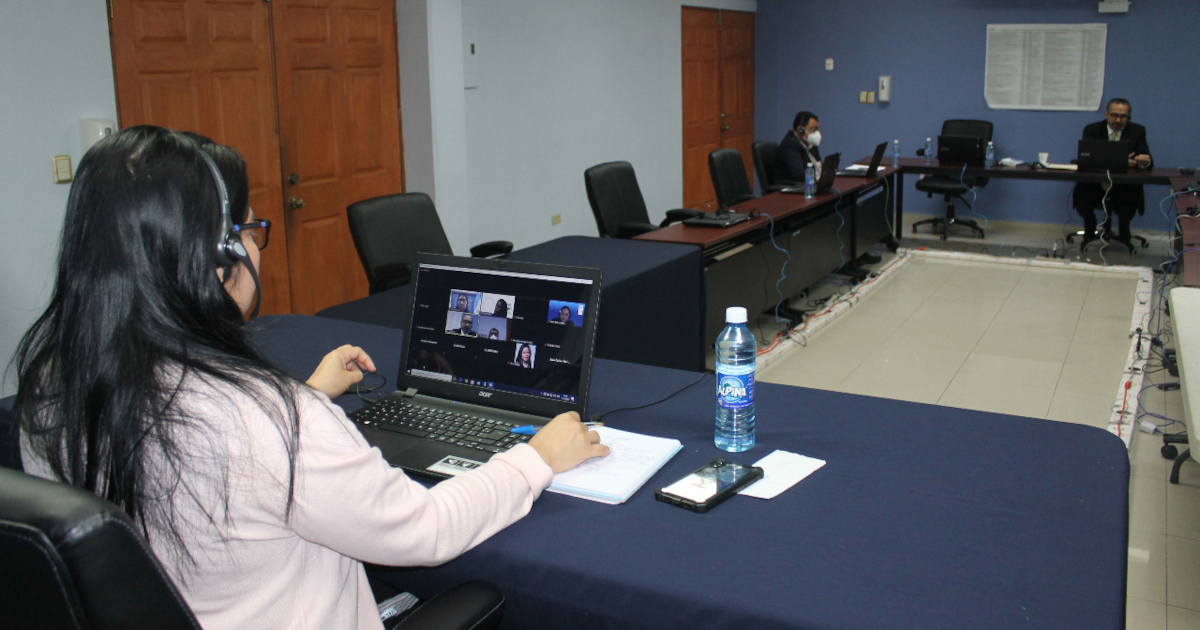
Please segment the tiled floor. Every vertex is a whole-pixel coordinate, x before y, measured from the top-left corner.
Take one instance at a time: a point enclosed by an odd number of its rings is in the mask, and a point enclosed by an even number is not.
[[[915,259],[843,317],[758,373],[759,380],[1080,423],[1106,427],[1127,353],[1136,274],[1067,271],[998,264]],[[1131,445],[1130,528],[1127,604],[1127,629],[1200,629],[1200,464],[1190,462],[1183,467],[1179,486],[1167,482],[1172,463],[1160,456],[1161,437],[1137,432]],[[1027,258],[1040,251],[1062,253],[1064,226],[992,222],[986,240],[970,237],[906,237],[903,244]],[[1152,247],[1132,255],[1115,245],[1080,255],[1077,245],[1065,251],[1069,260],[1088,259],[1096,264],[1157,266],[1166,259],[1162,235],[1147,234]],[[1176,380],[1151,361],[1141,399],[1144,410],[1182,420],[1182,402],[1178,391],[1161,391],[1152,385]],[[817,299],[848,288],[838,280],[828,280],[812,292]],[[779,330],[771,316],[763,316],[754,332],[769,337]],[[814,303],[807,296],[792,302],[802,308]],[[1165,426],[1170,433],[1183,428],[1176,424]],[[874,269],[888,264],[888,254]],[[923,218],[906,216],[907,223]]]

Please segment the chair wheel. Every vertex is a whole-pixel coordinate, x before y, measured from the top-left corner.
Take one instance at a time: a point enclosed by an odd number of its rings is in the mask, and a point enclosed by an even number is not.
[[[944,241],[947,240],[948,235],[944,232],[940,235],[940,239]]]
[[[1176,446],[1171,444],[1167,444],[1162,446],[1160,451],[1162,456],[1166,459],[1170,460],[1174,460],[1178,455],[1178,450]]]

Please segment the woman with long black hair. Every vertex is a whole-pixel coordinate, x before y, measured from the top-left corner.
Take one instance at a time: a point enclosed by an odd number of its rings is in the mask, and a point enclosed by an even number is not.
[[[22,455],[27,472],[89,490],[120,505],[138,524],[205,628],[381,628],[361,562],[395,565],[431,565],[447,561],[522,517],[555,473],[609,451],[573,414],[557,417],[525,445],[500,454],[478,469],[426,489],[387,464],[328,397],[340,394],[375,366],[363,350],[346,345],[330,353],[305,385],[270,366],[247,340],[243,316],[257,307],[259,248],[266,246],[270,224],[253,218],[244,161],[234,151],[197,137],[147,126],[125,129],[96,144],[81,160],[68,200],[55,286],[49,305],[24,338],[17,353],[19,384],[13,412],[21,431]]]

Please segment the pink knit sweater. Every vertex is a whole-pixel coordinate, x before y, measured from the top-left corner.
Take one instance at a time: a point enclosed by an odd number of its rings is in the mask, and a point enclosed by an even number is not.
[[[552,471],[532,448],[525,444],[493,457],[487,465],[427,489],[386,463],[378,450],[369,446],[341,409],[323,395],[300,386],[297,396],[301,426],[292,514],[286,519],[287,452],[276,427],[248,397],[225,386],[202,383],[188,387],[187,414],[209,424],[188,429],[175,440],[188,446],[189,469],[178,471],[159,470],[154,476],[160,492],[177,512],[194,565],[184,560],[162,535],[151,529],[151,544],[205,630],[298,628],[327,629],[375,629],[382,628],[361,562],[400,566],[438,565],[456,557],[522,517],[551,481]],[[25,469],[32,474],[53,479],[48,467],[21,436]],[[227,503],[221,500],[223,487],[228,487]]]

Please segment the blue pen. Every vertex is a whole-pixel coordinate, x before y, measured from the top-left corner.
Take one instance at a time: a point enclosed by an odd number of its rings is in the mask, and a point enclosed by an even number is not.
[[[541,427],[533,425],[526,425],[522,426],[514,427],[510,429],[510,433],[525,435],[534,435]],[[591,428],[604,426],[604,422],[584,422],[583,424]]]

